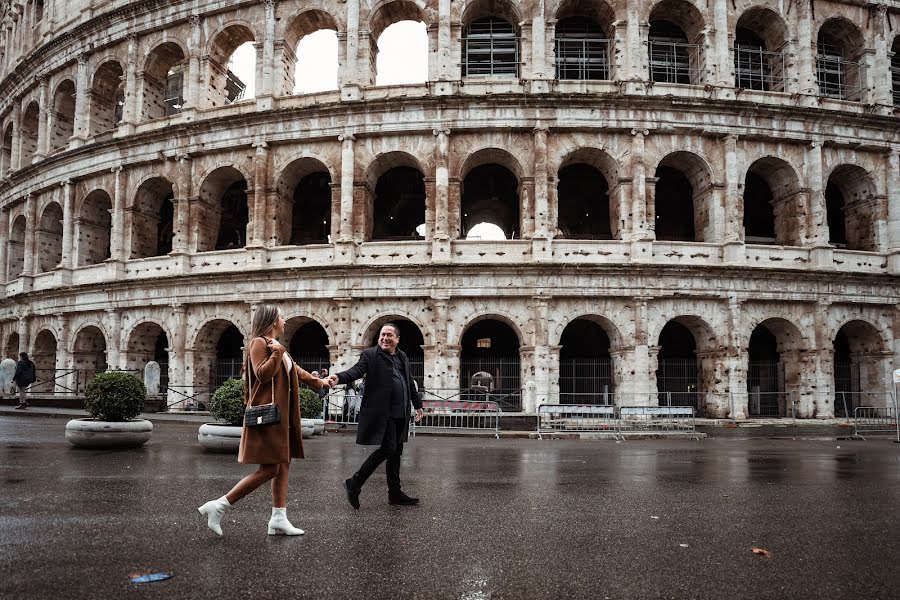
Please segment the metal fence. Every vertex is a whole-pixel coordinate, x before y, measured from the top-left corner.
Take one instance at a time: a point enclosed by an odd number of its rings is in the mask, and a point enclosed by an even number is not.
[[[894,106],[900,106],[900,64],[893,64],[897,61],[900,61],[900,57],[896,57],[892,59],[892,65],[890,69],[892,82],[892,97]]]
[[[699,45],[680,42],[650,40],[649,44],[650,80],[656,82],[690,84],[699,84],[703,67],[701,60],[701,51]]]
[[[858,62],[845,60],[840,51],[830,51],[820,45],[820,52],[816,57],[816,73],[820,94],[825,97],[851,101],[861,101],[864,89],[863,84],[865,66]]]
[[[464,430],[493,431],[496,438],[499,438],[501,408],[496,402],[434,399],[423,399],[423,419],[418,423],[413,422],[411,432],[414,436],[417,430]],[[426,392],[422,396],[429,397],[430,393]]]
[[[543,433],[559,433],[592,432],[596,433],[611,432],[618,437],[618,421],[615,407],[610,405],[578,404],[563,405],[559,404],[543,404],[538,407],[537,433],[541,440]]]
[[[28,393],[40,395],[73,396],[83,396],[88,385],[96,374],[107,372],[106,369],[39,369],[35,369],[36,381],[26,388]],[[127,369],[113,369],[112,371],[118,371],[132,373],[143,381],[142,370],[138,369],[131,370]]]
[[[854,408],[854,414],[853,421],[854,431],[853,436],[864,440],[866,435],[883,435],[887,434],[897,436],[898,443],[900,440],[900,432],[898,432],[897,408],[896,405],[892,407],[870,407],[866,406]]]
[[[657,433],[682,434],[696,436],[694,408],[688,406],[684,407],[669,406],[671,407],[622,407],[618,408],[619,421],[618,426],[620,434],[637,433]]]
[[[796,418],[796,405],[799,400],[799,395],[796,391],[782,392],[763,392],[755,389],[745,393],[738,392],[731,395],[733,401],[742,396],[747,396],[748,418]]]
[[[737,88],[756,90],[781,92],[785,91],[785,52],[767,52],[763,47],[739,45],[733,49],[735,74],[735,84]]]
[[[610,41],[606,39],[593,39],[585,37],[579,38],[555,38],[556,77],[561,80],[608,80],[610,76],[609,47]]]
[[[513,26],[506,21],[495,17],[480,19],[470,24],[466,29],[462,42],[462,73],[463,77],[492,76],[503,76],[518,77],[520,60],[519,53],[519,39]]]

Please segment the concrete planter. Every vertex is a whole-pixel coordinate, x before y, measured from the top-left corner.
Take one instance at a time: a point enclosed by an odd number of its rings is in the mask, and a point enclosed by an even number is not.
[[[315,433],[315,424],[314,419],[310,419],[302,418],[301,421],[302,438],[311,438]]]
[[[324,432],[325,428],[325,420],[320,418],[315,418],[317,419],[313,419],[314,423],[314,435],[320,435]]]
[[[150,439],[153,427],[152,423],[148,420],[138,419],[122,422],[113,422],[101,421],[89,418],[73,419],[67,423],[65,435],[67,440],[76,447],[93,448],[128,448],[141,446]]]
[[[198,441],[205,450],[213,452],[230,453],[237,453],[239,449],[243,428],[242,426],[229,425],[218,423],[206,423],[200,426],[198,433]]]

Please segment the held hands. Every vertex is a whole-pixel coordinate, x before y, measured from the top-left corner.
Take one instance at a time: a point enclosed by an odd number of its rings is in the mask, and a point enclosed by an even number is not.
[[[336,374],[331,374],[327,379],[328,387],[330,388],[334,388],[339,382],[338,378]]]
[[[424,413],[423,409],[419,408],[420,409],[416,409],[415,416],[415,422],[417,423],[421,421],[424,415]]]
[[[318,379],[321,384],[322,388],[326,389],[330,389],[333,387],[330,381],[330,378],[326,379]]]

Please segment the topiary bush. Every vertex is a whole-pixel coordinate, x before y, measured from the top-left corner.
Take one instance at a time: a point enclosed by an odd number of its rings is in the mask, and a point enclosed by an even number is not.
[[[224,421],[229,425],[239,426],[243,424],[245,407],[244,402],[244,381],[241,379],[229,379],[224,382],[215,392],[210,403],[210,412],[213,417],[219,420]]]
[[[87,386],[85,394],[85,408],[93,418],[103,421],[121,422],[132,419],[140,414],[143,410],[146,398],[146,389],[142,381],[130,373],[119,371],[112,371],[96,374]]]
[[[309,419],[320,418],[322,413],[322,400],[315,391],[304,387],[300,392],[299,398],[301,417]]]

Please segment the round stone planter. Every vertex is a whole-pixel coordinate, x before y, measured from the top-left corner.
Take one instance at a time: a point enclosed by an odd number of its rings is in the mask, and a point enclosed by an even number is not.
[[[150,439],[153,428],[152,423],[148,420],[138,419],[122,422],[113,422],[101,421],[90,418],[73,419],[67,423],[65,435],[67,440],[76,447],[93,448],[128,448],[141,446]]]
[[[310,419],[302,418],[301,421],[302,438],[311,438],[315,433],[315,424],[314,419]]]
[[[198,441],[205,450],[213,452],[230,453],[237,453],[239,449],[243,428],[242,426],[229,425],[218,423],[206,423],[200,426],[198,433]]]
[[[318,419],[313,419],[314,423],[314,435],[320,435],[324,432],[325,428],[325,419],[316,418]]]

